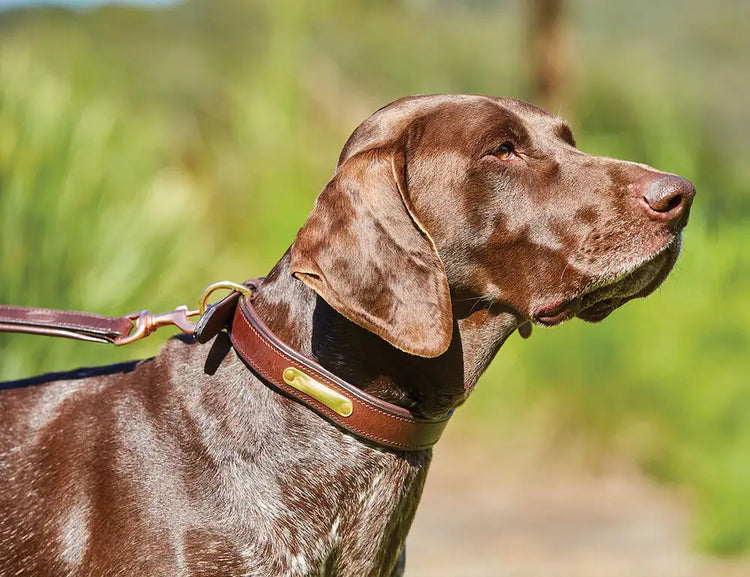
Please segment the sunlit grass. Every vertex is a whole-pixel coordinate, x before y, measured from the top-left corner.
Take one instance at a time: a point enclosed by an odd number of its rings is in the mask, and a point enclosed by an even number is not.
[[[208,256],[201,245],[190,238],[189,231],[198,227],[204,210],[193,179],[178,166],[172,166],[165,123],[150,111],[134,111],[110,95],[81,90],[67,82],[64,74],[51,71],[22,51],[0,51],[0,182],[0,266],[3,281],[0,285],[0,302],[12,304],[70,308],[118,315],[143,307],[165,307],[187,295],[180,288],[193,272],[195,262]],[[9,378],[80,364],[99,363],[122,357],[123,353],[99,347],[55,340],[37,343],[26,337],[2,337],[2,377]]]

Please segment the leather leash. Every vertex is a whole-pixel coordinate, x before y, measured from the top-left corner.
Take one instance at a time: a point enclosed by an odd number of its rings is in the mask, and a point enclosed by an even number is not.
[[[120,317],[108,317],[86,313],[0,305],[0,332],[14,332],[55,336],[120,345],[128,344],[145,337],[162,326],[174,325],[184,332],[195,336],[197,342],[206,343],[222,331],[226,331],[237,354],[261,380],[275,390],[303,404],[322,417],[358,437],[380,446],[399,450],[412,451],[430,448],[438,441],[451,415],[433,420],[416,418],[406,409],[379,399],[340,379],[317,363],[294,350],[279,340],[258,316],[252,302],[261,281],[253,279],[243,285],[227,282],[212,283],[201,295],[199,309],[192,310],[184,305],[166,313],[155,314],[145,311]],[[231,289],[230,294],[213,305],[206,304],[209,296],[218,289]],[[199,321],[194,324],[188,318],[199,315]]]

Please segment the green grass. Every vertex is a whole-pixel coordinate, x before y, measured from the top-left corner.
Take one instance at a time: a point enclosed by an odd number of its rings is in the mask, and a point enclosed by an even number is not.
[[[288,246],[331,172],[343,141],[360,120],[384,103],[408,93],[481,92],[526,97],[526,56],[520,7],[513,3],[436,3],[432,9],[396,2],[238,2],[194,0],[164,11],[111,8],[83,14],[49,10],[0,16],[0,302],[87,310],[116,315],[146,307],[156,311],[194,302],[203,286],[221,278],[237,280],[265,273]],[[680,262],[666,284],[646,300],[630,303],[599,326],[574,321],[553,330],[536,330],[529,341],[511,338],[463,410],[490,434],[511,435],[517,424],[541,418],[553,444],[583,438],[599,452],[617,451],[637,459],[652,475],[690,494],[696,505],[694,540],[702,548],[719,554],[750,550],[750,453],[750,306],[750,260],[746,249],[750,218],[749,119],[743,94],[750,92],[748,25],[740,2],[674,2],[643,19],[644,1],[617,5],[581,0],[573,3],[578,60],[572,102],[559,112],[571,119],[582,150],[648,163],[692,179],[699,191]],[[154,354],[163,338],[128,349],[25,336],[0,336],[0,379]]]

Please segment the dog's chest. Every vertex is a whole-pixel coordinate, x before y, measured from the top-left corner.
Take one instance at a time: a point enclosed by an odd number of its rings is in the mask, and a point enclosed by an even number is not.
[[[223,563],[237,563],[245,575],[287,575],[293,577],[329,575],[387,575],[396,565],[417,505],[426,473],[428,455],[403,458],[353,444],[334,451],[335,455],[319,452],[285,462],[270,475],[268,467],[261,467],[266,472],[259,477],[257,468],[250,462],[246,472],[239,463],[228,464],[217,478],[216,495],[220,496],[203,513],[212,517],[225,541],[210,531],[193,530],[184,538],[183,555],[186,568],[205,564],[205,557],[220,556]]]
[[[382,575],[383,569],[394,566],[401,551],[418,502],[427,468],[428,455],[403,458],[394,454],[378,452],[354,442],[333,447],[328,451],[309,452],[303,456],[280,464],[276,470],[266,466],[260,478],[253,466],[246,477],[230,467],[223,474],[223,495],[231,496],[223,505],[221,514],[233,518],[237,533],[238,552],[246,564],[250,575],[285,575],[302,577],[324,575]]]

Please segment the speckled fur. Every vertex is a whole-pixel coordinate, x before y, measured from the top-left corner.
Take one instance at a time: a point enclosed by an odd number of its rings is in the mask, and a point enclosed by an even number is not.
[[[292,247],[269,274],[258,295],[255,308],[281,339],[355,385],[424,416],[440,415],[462,404],[507,336],[530,319],[545,324],[545,303],[570,298],[570,313],[598,320],[625,301],[651,292],[665,277],[676,258],[687,211],[672,218],[650,214],[634,200],[645,188],[669,176],[644,166],[587,156],[575,149],[569,129],[559,120],[519,101],[473,96],[404,98],[365,120],[346,144],[336,173]],[[113,367],[53,375],[2,385],[0,403],[0,576],[173,576],[397,577],[404,572],[404,544],[425,480],[432,452],[398,452],[367,445],[266,386],[230,351],[214,374],[203,370],[210,347],[173,338],[156,358]],[[491,155],[492,147],[508,139],[517,145],[518,163],[506,164]]]

